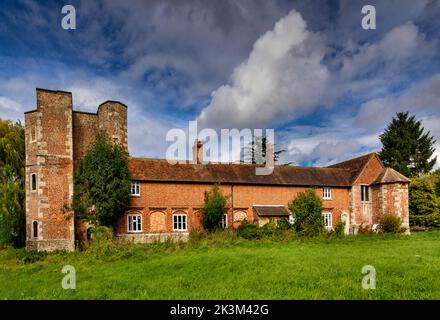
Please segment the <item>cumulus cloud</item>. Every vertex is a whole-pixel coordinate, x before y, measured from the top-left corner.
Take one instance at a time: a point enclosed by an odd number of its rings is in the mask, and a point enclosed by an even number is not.
[[[320,93],[324,91],[329,74],[326,68],[321,62],[324,52],[321,43],[316,35],[306,29],[306,24],[299,13],[292,10],[288,15],[277,22],[274,28],[263,35],[256,41],[248,59],[235,68],[230,83],[219,87],[212,95],[211,103],[203,109],[198,119],[202,127],[256,127],[272,121],[280,120],[287,116],[293,118],[301,116],[320,100]]]

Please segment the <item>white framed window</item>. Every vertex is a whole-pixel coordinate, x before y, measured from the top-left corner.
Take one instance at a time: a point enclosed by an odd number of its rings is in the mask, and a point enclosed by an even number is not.
[[[127,228],[128,232],[142,232],[142,215],[140,214],[129,214],[127,217],[128,221],[127,222]]]
[[[221,219],[220,222],[220,228],[226,229],[227,227],[228,229],[228,215],[226,214],[224,214]]]
[[[173,231],[187,231],[187,215],[183,213],[176,213],[178,214],[173,214]]]
[[[364,202],[369,202],[370,200],[370,186],[366,185],[362,185],[361,188],[361,201]]]
[[[140,196],[140,183],[136,181],[132,181],[134,182],[131,182],[131,196]]]
[[[332,214],[328,212],[325,212],[321,215],[323,215],[324,225],[324,227],[329,229],[332,228]]]
[[[30,190],[32,191],[36,191],[37,189],[37,175],[36,173],[32,173],[31,175],[30,184]]]
[[[327,200],[332,198],[332,189],[329,187],[324,187],[323,190],[323,199],[327,199]]]

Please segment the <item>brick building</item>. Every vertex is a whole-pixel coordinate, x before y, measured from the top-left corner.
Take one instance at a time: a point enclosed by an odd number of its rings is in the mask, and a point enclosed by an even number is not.
[[[409,227],[408,196],[408,179],[391,168],[385,168],[376,154],[372,153],[324,168],[314,167],[276,166],[272,174],[265,176],[255,175],[255,164],[201,164],[202,144],[196,143],[194,149],[194,162],[171,164],[161,159],[129,158],[129,165],[132,181],[130,206],[117,223],[117,236],[138,242],[147,242],[153,239],[171,237],[185,240],[190,230],[201,227],[202,219],[200,209],[203,205],[205,191],[210,190],[215,182],[219,182],[222,193],[228,197],[229,209],[222,222],[223,227],[236,227],[244,220],[253,221],[261,225],[273,218],[289,218],[288,203],[299,193],[313,186],[323,201],[323,214],[326,227],[330,229],[341,219],[346,222],[346,233],[356,233],[360,225],[374,226],[384,212],[394,213],[401,217],[405,226]],[[106,101],[99,106],[96,113],[74,111],[72,107],[72,95],[68,92],[37,89],[37,109],[25,113],[26,153],[26,204],[27,248],[33,250],[75,249],[75,238],[83,237],[85,231],[75,226],[75,217],[70,208],[73,194],[73,173],[90,143],[94,141],[97,132],[104,131],[116,143],[120,144],[127,152],[127,106],[117,101]]]

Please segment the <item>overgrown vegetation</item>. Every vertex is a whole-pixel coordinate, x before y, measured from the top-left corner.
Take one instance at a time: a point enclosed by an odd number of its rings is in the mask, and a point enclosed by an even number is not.
[[[25,134],[23,126],[19,122],[15,123],[0,119],[0,245],[9,245],[20,246],[24,245],[26,232],[25,219],[25,171],[24,167],[25,157]]]
[[[440,299],[440,251],[439,232],[416,233],[408,236],[389,234],[359,235],[355,237],[329,238],[316,237],[309,239],[302,237],[294,238],[284,241],[268,237],[256,241],[243,239],[230,230],[208,232],[192,232],[188,242],[158,242],[147,245],[123,244],[117,245],[110,241],[106,249],[102,250],[103,239],[99,247],[71,253],[59,252],[44,254],[25,253],[24,249],[0,249],[0,299],[250,299]],[[361,284],[363,275],[361,271],[365,264],[373,265],[377,271],[377,286],[375,290],[363,290]],[[67,264],[75,267],[77,277],[76,290],[64,290],[61,286],[61,280],[65,275],[60,270]]]
[[[75,175],[75,192],[73,204],[75,212],[77,218],[84,218],[98,225],[107,226],[114,226],[118,218],[124,211],[129,202],[130,196],[130,188],[131,182],[128,167],[128,156],[119,145],[113,144],[103,133],[99,133],[95,141],[90,147],[79,165],[79,170]]]
[[[219,184],[215,184],[210,191],[205,192],[205,196],[204,205],[201,210],[203,217],[203,223],[205,229],[211,231],[216,229],[220,227],[220,222],[223,217],[228,211],[227,198],[222,194],[220,189]]]
[[[317,196],[315,190],[310,189],[298,194],[296,198],[288,205],[289,209],[293,216],[294,220],[294,227],[297,232],[307,237],[314,236],[321,234],[324,230],[324,226],[322,214],[323,208],[322,204],[322,200]]]

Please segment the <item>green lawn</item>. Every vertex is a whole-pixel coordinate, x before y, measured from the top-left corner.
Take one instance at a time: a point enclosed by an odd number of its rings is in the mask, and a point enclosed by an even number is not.
[[[63,253],[51,254],[43,260],[30,263],[23,263],[24,250],[0,249],[0,299],[440,299],[440,232],[414,234],[410,236],[380,235],[365,235],[343,239],[319,239],[303,241],[295,239],[286,241],[260,240],[251,241],[229,237],[225,239],[213,237],[191,244],[177,244],[130,245],[111,249],[101,248],[87,252]],[[68,264],[76,267],[77,279],[76,290],[65,290],[61,288],[62,267]],[[376,290],[364,290],[361,286],[362,275],[361,270],[364,265],[373,265],[377,273]]]

